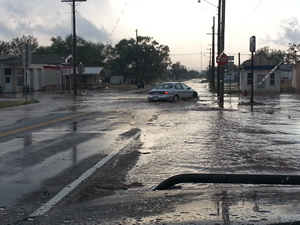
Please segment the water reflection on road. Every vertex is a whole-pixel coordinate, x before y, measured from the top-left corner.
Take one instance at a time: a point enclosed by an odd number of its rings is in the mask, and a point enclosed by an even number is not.
[[[150,188],[164,179],[179,173],[240,173],[263,174],[300,174],[300,129],[299,125],[300,121],[299,95],[285,94],[255,96],[254,100],[258,103],[251,108],[249,104],[249,97],[226,96],[224,110],[212,105],[212,98],[217,99],[210,94],[203,84],[197,83],[189,83],[194,88],[200,92],[200,101],[194,102],[181,102],[177,104],[163,103],[153,103],[152,107],[157,109],[152,116],[151,122],[143,129],[142,141],[144,145],[141,151],[148,154],[143,154],[138,165],[131,171],[130,179],[134,179],[137,174],[146,187]]]

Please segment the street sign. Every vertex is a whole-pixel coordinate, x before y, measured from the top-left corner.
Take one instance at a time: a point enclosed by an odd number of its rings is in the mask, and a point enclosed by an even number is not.
[[[217,61],[218,65],[223,66],[227,64],[228,62],[228,57],[224,52],[222,53],[216,58],[216,63]]]
[[[234,56],[228,56],[228,59],[229,61],[233,61],[234,60]]]
[[[24,69],[26,66],[26,68],[31,67],[32,54],[31,51],[31,44],[29,43],[22,43],[22,57],[23,65]]]
[[[78,65],[78,71],[81,76],[85,71],[84,65],[81,63]]]
[[[251,36],[250,39],[250,50],[249,48],[250,52],[255,52],[256,48],[256,37],[255,36]]]

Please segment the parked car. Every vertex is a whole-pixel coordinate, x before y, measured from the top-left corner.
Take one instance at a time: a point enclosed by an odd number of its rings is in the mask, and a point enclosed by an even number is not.
[[[161,101],[159,100],[166,101],[171,101],[175,102],[179,99],[185,99],[196,98],[198,97],[198,93],[193,89],[185,84],[180,82],[166,82],[160,84],[153,89],[148,93],[148,100],[151,101]]]

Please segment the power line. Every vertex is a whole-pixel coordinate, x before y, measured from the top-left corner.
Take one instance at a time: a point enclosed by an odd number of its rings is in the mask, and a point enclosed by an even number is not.
[[[121,17],[124,12],[127,5],[126,1],[125,4],[116,22],[110,34],[109,33],[109,38],[108,42],[112,43],[111,42],[111,39],[114,32],[115,32],[116,28],[120,21]]]
[[[260,4],[261,4],[263,0],[260,0],[258,3],[251,12],[242,23],[239,27],[240,28],[236,29],[237,31],[233,37],[231,39],[226,45],[226,47],[228,47],[236,37],[237,35],[241,33],[242,27],[244,27],[244,25],[246,22],[250,17],[257,9]]]

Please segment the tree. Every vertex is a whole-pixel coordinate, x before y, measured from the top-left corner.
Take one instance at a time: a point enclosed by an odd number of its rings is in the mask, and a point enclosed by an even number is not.
[[[287,63],[291,63],[295,64],[300,61],[300,54],[299,56],[300,50],[300,44],[297,44],[299,45],[289,43],[287,52],[286,57],[286,61]]]
[[[77,63],[82,63],[86,66],[103,66],[106,59],[105,50],[104,52],[105,45],[99,42],[100,43],[94,43],[86,40],[80,37],[77,37]],[[72,54],[72,49],[73,37],[71,34],[64,39],[60,36],[50,38],[52,43],[50,46],[46,47],[41,47],[36,50],[35,53],[44,54],[55,54],[68,55]]]
[[[71,54],[72,50],[72,35],[68,35],[64,40],[61,36],[53,37],[50,39],[52,43],[51,44],[50,46],[42,46],[35,50],[35,53],[40,54],[58,54],[67,55]]]
[[[13,38],[11,42],[9,44],[9,50],[8,54],[17,55],[22,55],[22,50],[23,52],[22,45],[23,43],[27,43],[31,44],[31,51],[34,52],[38,47],[39,46],[37,38],[34,37],[30,35],[26,36],[24,34],[21,38],[17,37],[18,38]]]
[[[0,55],[6,55],[10,54],[10,46],[9,42],[1,41],[0,42]]]
[[[135,40],[133,39],[123,39],[117,44],[116,44],[114,48],[112,47],[108,49],[110,56],[108,60],[108,64],[110,69],[112,70],[113,74],[121,74],[129,78],[129,77],[134,76],[136,65],[136,47]]]
[[[137,60],[137,67],[138,65],[137,71],[137,75],[142,77],[142,79],[147,80],[154,80],[160,77],[165,71],[171,63],[171,61],[169,55],[169,47],[164,45],[161,45],[152,38],[148,37],[138,37]]]
[[[184,66],[179,62],[174,63],[176,64],[172,64],[171,68],[170,72],[171,70],[171,74],[173,78],[173,79],[177,80],[180,79],[184,79],[188,78],[188,73],[186,72],[188,72],[185,66]]]
[[[194,70],[190,70],[187,72],[188,78],[200,78],[200,74],[199,71]]]
[[[105,64],[106,58],[105,49],[105,45],[99,42],[100,43],[94,43],[87,41],[82,40],[82,43],[78,46],[77,51],[78,62],[82,62],[85,66],[104,66]]]
[[[254,57],[254,59],[257,58],[258,60],[262,60],[262,58],[264,58],[268,61],[270,61],[274,63],[274,64],[278,64],[280,62],[285,59],[286,55],[286,53],[285,52],[280,50],[272,49],[268,46],[266,46],[257,50],[256,53]]]
[[[169,55],[169,47],[167,46],[161,45],[150,37],[146,37],[138,36],[137,41],[132,38],[130,39],[122,39],[119,43],[115,45],[115,48],[111,49],[111,54],[109,61],[110,68],[116,73],[123,74],[129,78],[133,78],[133,80],[137,81],[141,80],[148,81],[154,80],[160,77],[171,63]]]

